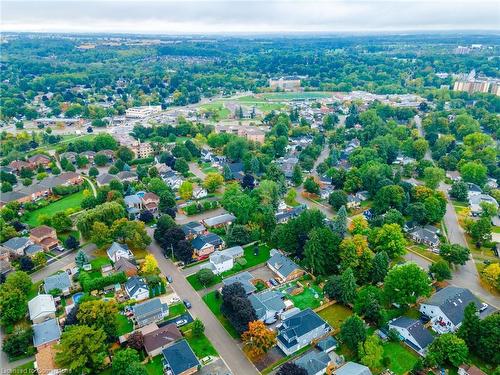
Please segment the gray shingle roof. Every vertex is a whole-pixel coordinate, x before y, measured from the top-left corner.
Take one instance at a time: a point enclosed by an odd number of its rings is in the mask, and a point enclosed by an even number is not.
[[[41,323],[32,325],[33,331],[33,338],[34,346],[37,347],[43,344],[59,339],[61,335],[61,330],[59,325],[56,319],[51,319]]]
[[[168,307],[162,304],[159,298],[155,298],[145,302],[137,304],[132,307],[136,319],[140,320],[152,314],[153,313],[158,312],[162,310],[168,309]]]
[[[266,291],[256,294],[250,295],[249,299],[256,312],[258,319],[260,319],[265,315],[267,311],[272,311],[277,312],[282,310],[286,307],[283,301],[283,295],[280,291],[269,290],[271,291]]]
[[[468,289],[449,286],[442,289],[436,293],[427,301],[424,303],[431,305],[438,306],[453,324],[457,325],[463,320],[465,307],[472,302],[479,308],[481,307],[481,303]]]
[[[30,241],[30,239],[26,237],[13,237],[7,241],[2,244],[2,245],[10,250],[17,250],[25,247]]]
[[[230,222],[232,222],[237,218],[233,215],[229,214],[223,214],[217,216],[205,219],[204,221],[207,226],[213,226],[223,224]]]
[[[71,280],[69,275],[66,272],[62,272],[48,277],[44,280],[44,289],[46,293],[50,293],[49,292],[54,289],[58,289],[63,290],[70,287],[71,285]]]
[[[6,192],[1,194],[0,198],[0,202],[7,203],[26,197],[27,195],[28,194],[16,191],[12,191],[10,192]]]
[[[338,343],[336,339],[332,336],[329,336],[321,340],[317,343],[317,346],[320,350],[325,351],[329,350],[330,349],[335,349],[338,345]]]
[[[421,348],[423,349],[430,345],[434,339],[432,335],[428,330],[423,327],[422,323],[418,320],[413,319],[406,317],[402,316],[390,322],[390,325],[399,327],[407,329],[412,336]]]
[[[295,341],[296,342],[304,335],[317,328],[328,324],[316,313],[310,309],[306,309],[284,320],[278,330],[279,333],[278,338],[283,344],[287,345],[289,342],[291,347]]]
[[[296,270],[301,268],[297,264],[287,257],[276,250],[267,263],[267,264],[271,266],[278,271],[279,274],[285,278],[291,273]]]
[[[181,340],[162,350],[162,352],[165,359],[169,365],[173,374],[173,375],[177,375],[182,373],[187,370],[198,366],[199,362],[196,356],[186,340]]]
[[[363,365],[353,362],[347,362],[346,364],[334,371],[334,375],[372,375],[372,374],[369,368]]]
[[[249,294],[255,291],[257,289],[256,288],[250,281],[254,279],[254,278],[249,272],[245,271],[230,277],[223,280],[223,284],[226,285],[230,285],[237,282],[241,283],[246,293]]]
[[[323,352],[313,350],[308,352],[301,357],[299,359],[295,360],[295,364],[305,369],[308,375],[315,375],[321,371],[325,371],[330,361],[330,357],[324,352]]]

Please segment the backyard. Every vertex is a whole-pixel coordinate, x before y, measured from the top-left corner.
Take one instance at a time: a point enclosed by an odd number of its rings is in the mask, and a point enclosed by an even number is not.
[[[389,358],[390,362],[389,369],[396,374],[405,374],[409,372],[414,366],[418,359],[418,355],[410,350],[402,346],[403,344],[392,342],[388,342],[383,344],[384,356]]]
[[[116,316],[117,326],[117,335],[120,336],[129,333],[133,331],[133,325],[132,321],[125,316],[121,314],[117,314]]]
[[[291,295],[290,293],[294,286],[286,286],[280,290],[285,292],[287,296],[294,304],[294,306],[302,310],[309,308],[314,309],[320,306],[323,299],[323,293],[320,287],[316,285],[312,284],[312,285],[304,287],[304,291],[302,293],[295,295]]]
[[[84,190],[79,191],[79,192],[69,195],[46,206],[24,214],[23,218],[23,222],[27,223],[31,227],[35,227],[40,225],[39,218],[44,215],[53,216],[56,212],[64,211],[69,208],[74,208],[78,210],[80,209],[80,205],[84,197]]]
[[[341,325],[348,317],[352,315],[352,311],[348,308],[342,305],[337,303],[329,306],[325,308],[318,312],[318,316],[319,315],[332,326],[335,330],[339,329]]]
[[[220,311],[220,307],[222,303],[222,297],[216,298],[217,290],[209,293],[202,297],[203,301],[204,301],[215,316],[230,335],[234,338],[240,338],[237,332],[228,320],[224,317]]]
[[[270,247],[264,244],[259,244],[259,251],[257,255],[254,255],[254,249],[255,245],[247,245],[244,249],[244,254],[243,258],[246,262],[244,265],[236,263],[232,269],[223,273],[222,276],[227,277],[247,269],[263,263],[267,261],[270,257]]]

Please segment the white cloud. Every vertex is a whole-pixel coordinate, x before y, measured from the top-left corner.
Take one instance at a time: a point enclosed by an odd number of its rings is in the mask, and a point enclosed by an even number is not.
[[[160,33],[200,34],[209,33],[259,33],[282,32],[391,31],[420,30],[498,30],[500,23],[500,1],[453,1],[449,0],[427,1],[394,0],[390,1],[364,0],[220,0],[216,1],[204,0],[149,0],[145,1],[135,0],[64,0],[6,0],[1,2],[1,31],[80,32]]]

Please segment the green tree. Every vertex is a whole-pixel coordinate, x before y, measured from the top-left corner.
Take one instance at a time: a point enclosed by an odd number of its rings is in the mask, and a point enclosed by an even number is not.
[[[196,277],[201,284],[206,287],[210,285],[213,281],[215,279],[215,275],[212,270],[204,268],[202,268],[196,273]]]
[[[21,291],[25,296],[30,292],[33,285],[31,278],[26,272],[20,271],[14,271],[16,272],[9,273],[7,277],[3,286],[5,288],[15,288]]]
[[[303,176],[301,168],[299,164],[297,162],[294,167],[292,173],[292,179],[291,177],[292,183],[296,186],[298,186],[302,184],[303,180]]]
[[[84,253],[81,249],[77,254],[75,258],[75,262],[78,267],[81,268],[82,268],[84,264],[88,263],[88,257],[85,252]]]
[[[388,273],[384,281],[384,292],[388,301],[404,306],[404,305],[413,305],[419,297],[429,295],[431,291],[430,281],[426,272],[422,270],[419,266],[413,263],[407,263],[393,267]]]
[[[457,244],[447,244],[445,243],[440,246],[440,253],[441,257],[447,261],[452,264],[463,265],[466,263],[470,256],[470,252],[468,248],[462,246]]]
[[[449,266],[448,262],[444,261],[445,260],[441,260],[431,264],[429,267],[429,272],[432,273],[434,279],[438,281],[442,281],[451,279],[452,275],[451,274],[451,270]]]
[[[385,251],[390,258],[392,259],[405,254],[406,241],[400,226],[397,224],[385,224],[380,228],[374,228],[370,233],[368,238],[371,245],[375,252]]]
[[[465,202],[468,198],[468,188],[466,183],[461,181],[459,181],[453,183],[449,192],[451,197],[459,201]]]
[[[304,188],[308,193],[313,194],[319,194],[320,190],[319,184],[315,181],[313,177],[308,177],[304,182]]]
[[[481,336],[481,322],[479,318],[477,309],[476,304],[472,302],[467,305],[464,311],[464,317],[462,323],[457,332],[457,336],[464,340],[468,347],[470,351],[475,352],[479,348],[478,344]]]
[[[101,300],[93,300],[82,302],[79,306],[77,317],[79,323],[97,329],[102,329],[109,339],[117,337],[118,323],[115,317],[118,312],[118,308],[114,300],[107,301]]]
[[[137,368],[141,368],[143,372],[141,373],[146,373],[146,369],[140,362],[140,358],[139,353],[135,350],[131,348],[127,348],[122,350],[117,351],[115,355],[112,360],[112,364],[113,374],[120,375],[130,375],[138,373],[138,372],[130,372],[130,365],[135,369],[132,371],[137,371]]]
[[[338,257],[335,253],[334,249],[339,240],[337,236],[330,229],[325,227],[326,228],[315,228],[310,231],[309,238],[304,247],[304,260],[306,265],[310,268],[312,273],[316,275],[326,275],[331,273],[335,268]]]
[[[128,163],[133,159],[135,155],[134,154],[128,147],[124,146],[120,146],[115,152],[116,157],[122,160],[123,162]]]
[[[96,244],[97,247],[103,247],[103,246],[111,243],[113,239],[112,237],[112,233],[110,232],[110,228],[105,224],[101,222],[95,222],[92,227],[91,241]]]
[[[352,315],[344,321],[341,327],[340,333],[340,337],[343,343],[352,351],[357,354],[359,349],[359,345],[365,342],[367,335],[364,321],[360,317],[356,315]]]
[[[377,253],[373,259],[373,263],[372,272],[371,278],[373,283],[378,283],[383,281],[389,269],[390,259],[385,251],[381,251]]]
[[[353,271],[350,267],[341,274],[340,281],[340,294],[338,300],[345,305],[353,303],[356,296],[356,288],[357,290],[356,279]]]
[[[465,182],[469,182],[474,183],[480,186],[484,185],[487,179],[487,169],[481,162],[477,161],[471,161],[463,164],[460,168],[460,172],[462,177]]]
[[[385,312],[382,305],[383,301],[383,294],[382,290],[376,287],[368,285],[370,286],[365,286],[359,291],[354,304],[354,312],[359,315],[364,317],[368,321],[373,323],[379,326],[383,324],[385,319]]]
[[[89,176],[93,178],[98,176],[99,174],[99,170],[95,167],[90,167],[88,173]]]
[[[426,186],[432,189],[436,189],[441,181],[443,181],[445,176],[445,172],[443,169],[436,167],[428,167],[424,169],[423,176]]]
[[[479,340],[477,347],[476,354],[482,359],[497,366],[500,365],[500,354],[498,350],[498,344],[500,341],[500,314],[496,313],[490,315],[481,321]]]
[[[203,323],[200,319],[196,318],[193,323],[193,328],[192,326],[193,332],[193,334],[198,337],[202,336],[205,330],[205,327]]]
[[[212,193],[214,192],[222,186],[224,182],[224,178],[221,174],[212,172],[207,174],[203,183],[204,188],[209,192]]]
[[[193,192],[193,185],[191,182],[187,181],[183,181],[183,182],[179,188],[179,193],[180,197],[184,200],[188,200],[191,199]]]
[[[426,360],[429,364],[442,366],[443,365],[451,365],[455,367],[459,366],[467,361],[469,352],[466,343],[462,339],[451,333],[447,333],[435,338],[435,339],[428,348]]]
[[[336,210],[338,210],[343,206],[347,205],[347,193],[346,193],[342,190],[334,190],[329,196],[328,201],[331,206]]]
[[[33,342],[33,332],[31,328],[26,329],[18,327],[14,329],[14,331],[5,338],[2,346],[2,350],[10,356],[8,357],[18,357],[22,355],[28,355],[34,353]]]
[[[26,315],[27,311],[27,299],[24,293],[20,290],[16,288],[10,287],[6,287],[5,285],[0,288],[0,324],[4,326],[12,324],[20,320]]]
[[[341,237],[344,237],[347,232],[347,217],[348,219],[347,211],[344,205],[338,211],[334,218],[332,220],[332,230],[336,233]]]
[[[364,343],[359,343],[358,353],[361,359],[361,363],[368,367],[372,369],[380,367],[382,360],[384,351],[379,338],[375,334],[367,337]]]
[[[59,234],[59,232],[63,232],[71,229],[73,224],[68,214],[67,215],[64,211],[60,211],[53,215],[50,219],[50,224]]]
[[[71,373],[96,373],[103,365],[104,360],[106,356],[106,333],[101,329],[96,329],[83,325],[72,325],[63,331],[60,342],[55,348],[57,350],[55,359],[58,367],[67,369]]]

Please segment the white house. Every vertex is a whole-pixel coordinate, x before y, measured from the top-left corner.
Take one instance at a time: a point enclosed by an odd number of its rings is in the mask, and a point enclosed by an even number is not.
[[[193,189],[193,195],[192,195],[194,199],[201,199],[207,196],[208,194],[207,190],[204,190],[206,189],[199,187],[197,187]]]
[[[460,326],[464,317],[464,311],[467,305],[474,302],[479,310],[481,303],[468,289],[449,286],[439,291],[426,301],[421,303],[419,311],[431,318],[433,325],[433,329],[440,333],[453,332]]]
[[[30,318],[35,324],[38,323],[44,322],[44,321],[55,317],[56,308],[54,299],[52,295],[48,294],[39,294],[28,302],[28,307]]]
[[[207,268],[212,270],[216,274],[220,274],[233,268],[235,259],[244,256],[244,249],[240,246],[236,246],[223,250],[214,252],[210,254],[208,263],[204,264],[201,268]]]
[[[129,298],[137,301],[141,301],[149,298],[149,289],[147,284],[142,278],[135,276],[128,278],[125,284],[125,289],[127,294]]]
[[[133,255],[126,244],[120,244],[116,242],[113,242],[111,246],[108,248],[107,253],[108,256],[111,261],[116,262],[118,259],[123,258],[129,259],[129,260],[133,258]]]
[[[417,352],[421,355],[424,355],[426,350],[427,346],[431,344],[434,339],[434,337],[428,330],[424,328],[422,324],[419,320],[413,319],[403,316],[396,318],[389,322],[389,329],[395,329],[403,339],[407,345]]]

